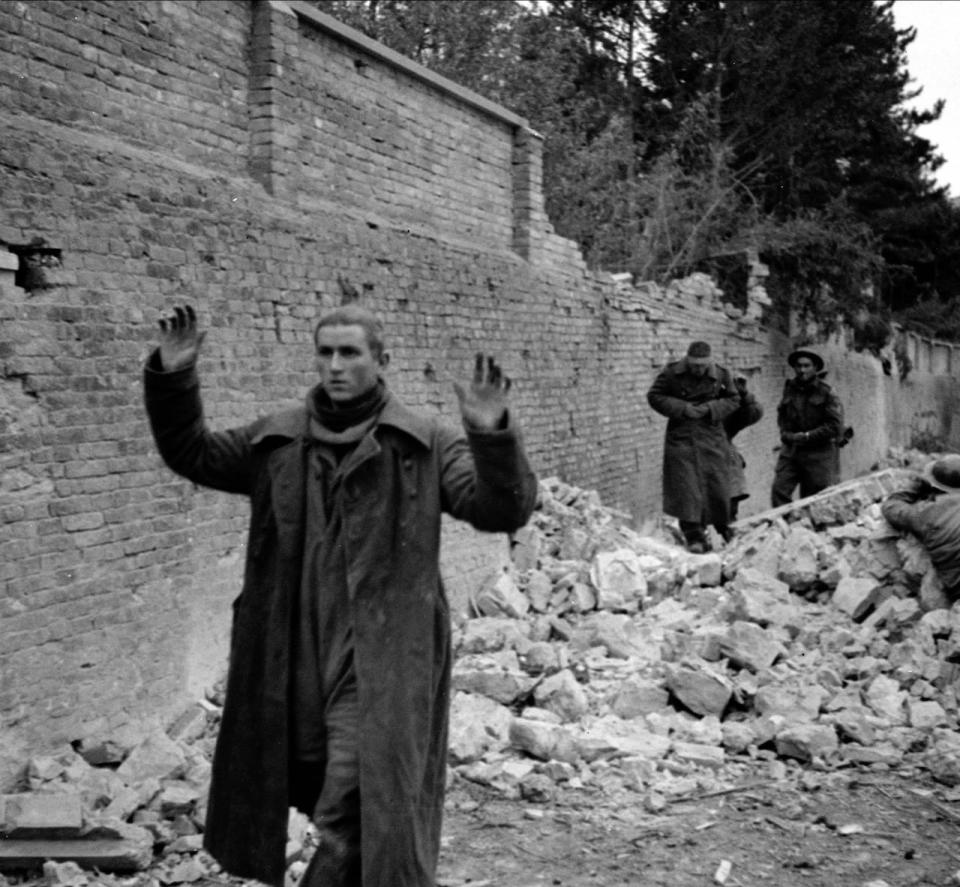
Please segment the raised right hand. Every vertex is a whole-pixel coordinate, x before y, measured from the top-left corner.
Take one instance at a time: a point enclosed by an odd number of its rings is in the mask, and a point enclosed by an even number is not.
[[[159,321],[160,331],[160,358],[164,370],[170,372],[184,368],[195,362],[206,333],[198,331],[196,314],[191,305],[175,306],[173,315]]]

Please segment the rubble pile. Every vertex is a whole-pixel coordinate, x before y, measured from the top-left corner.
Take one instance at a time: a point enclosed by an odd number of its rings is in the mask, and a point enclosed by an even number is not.
[[[724,551],[692,556],[670,539],[636,534],[592,494],[551,479],[542,482],[539,512],[516,538],[512,567],[492,578],[473,603],[477,614],[456,631],[450,758],[458,776],[496,788],[511,797],[545,801],[563,790],[599,782],[635,791],[648,806],[678,793],[730,784],[759,762],[776,774],[793,767],[923,768],[947,786],[960,785],[960,736],[957,732],[960,664],[960,603],[950,608],[929,559],[919,544],[892,531],[880,515],[879,501],[903,484],[909,473],[895,466],[739,523],[735,540]]]
[[[880,514],[878,501],[905,482],[907,461],[900,456],[893,466],[794,504],[740,521],[734,540],[722,550],[698,556],[688,553],[668,530],[644,535],[630,528],[627,515],[603,506],[597,494],[551,479],[542,481],[535,517],[513,539],[510,568],[496,573],[471,602],[474,616],[455,628],[450,735],[451,778],[482,784],[511,798],[539,805],[580,789],[635,799],[637,808],[655,815],[673,800],[726,791],[760,770],[772,779],[852,767],[925,771],[960,795],[960,603],[949,607],[927,556],[918,544],[891,531]],[[46,883],[66,887],[147,887],[228,879],[201,849],[211,755],[222,699],[214,693],[173,725],[128,749],[106,740],[29,761],[22,790],[0,797],[0,871],[43,865]],[[314,842],[308,819],[291,811],[288,850],[290,884],[302,873]]]
[[[84,887],[95,884],[158,887],[162,884],[190,883],[216,877],[219,867],[201,851],[213,737],[219,718],[219,705],[203,700],[186,713],[167,731],[158,729],[129,749],[109,740],[79,744],[61,754],[30,759],[20,791],[0,796],[0,870],[26,872],[42,867],[45,884]]]

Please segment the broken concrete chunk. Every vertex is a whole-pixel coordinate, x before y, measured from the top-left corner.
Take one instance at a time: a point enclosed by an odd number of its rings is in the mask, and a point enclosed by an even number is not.
[[[601,760],[609,760],[619,754],[618,746],[602,735],[589,732],[573,737],[578,758],[588,764]]]
[[[855,656],[845,661],[843,669],[844,679],[851,680],[868,681],[878,674],[887,664],[872,656]]]
[[[896,748],[888,744],[866,747],[853,743],[840,746],[839,757],[846,762],[863,765],[882,764],[890,766],[898,766],[902,761],[902,755]]]
[[[578,613],[588,612],[594,610],[598,605],[596,591],[591,586],[584,582],[576,581],[570,585],[568,592],[568,601],[571,610]]]
[[[699,555],[692,554],[687,556],[688,571],[687,576],[695,586],[708,587],[719,586],[722,582],[722,561],[719,554],[712,552]]]
[[[451,702],[449,748],[452,759],[457,763],[465,763],[478,760],[490,750],[500,751],[508,745],[510,725],[514,717],[509,709],[491,699],[469,693],[456,693]]]
[[[528,575],[526,586],[526,594],[532,609],[540,613],[547,612],[553,592],[553,582],[543,571],[535,570]]]
[[[139,871],[147,868],[153,860],[153,837],[147,830],[128,825],[129,830],[127,837],[120,839],[6,839],[0,842],[0,869],[30,868],[39,866],[45,861],[72,861],[85,868],[95,868],[101,871]]]
[[[597,540],[582,528],[574,526],[564,528],[562,532],[559,547],[559,556],[564,559],[590,560],[597,548]]]
[[[0,796],[0,834],[5,838],[68,838],[78,836],[83,824],[80,795],[76,793],[62,793],[31,792]]]
[[[163,732],[158,731],[153,733],[133,749],[130,754],[115,772],[127,785],[131,786],[151,778],[164,779],[175,779],[183,775],[186,762],[186,757],[183,748]]]
[[[565,669],[545,679],[534,688],[534,698],[538,706],[553,712],[566,721],[577,721],[588,711],[589,706],[586,692],[569,669]]]
[[[88,767],[79,778],[72,781],[73,787],[80,793],[84,806],[88,809],[99,809],[111,803],[114,798],[120,795],[127,784],[117,773],[108,768],[98,768]]]
[[[905,705],[908,695],[905,691],[901,690],[898,682],[883,675],[878,675],[871,681],[864,694],[864,698],[867,704],[874,712],[888,721],[892,725],[907,724],[907,715]]]
[[[669,669],[666,685],[672,694],[689,710],[700,715],[721,715],[729,702],[733,692],[732,684],[724,675],[709,666],[706,662],[687,660],[674,667]]]
[[[521,799],[533,803],[550,803],[556,795],[557,789],[553,781],[546,775],[542,773],[530,773],[521,779],[519,785]]]
[[[202,879],[209,877],[209,872],[194,856],[175,861],[169,868],[162,868],[157,873],[157,878],[161,883],[170,884],[193,883]]]
[[[794,723],[786,726],[778,732],[775,738],[776,749],[779,755],[806,761],[826,758],[837,750],[839,743],[833,726],[808,723],[798,724]]]
[[[531,675],[536,675],[554,671],[561,667],[564,658],[556,645],[544,641],[532,643],[520,659],[521,665],[525,672]]]
[[[589,615],[573,633],[571,639],[577,650],[597,646],[605,647],[609,656],[613,658],[629,659],[633,657],[656,661],[660,656],[659,644],[655,643],[650,636],[649,630],[643,630],[627,615],[601,611]]]
[[[540,760],[563,759],[572,762],[576,760],[576,753],[572,737],[563,728],[551,723],[523,718],[513,718],[509,728],[509,739],[512,746]],[[557,749],[567,747],[570,753],[566,755],[556,756]]]
[[[104,809],[102,814],[125,821],[130,819],[133,814],[143,803],[140,791],[136,788],[124,785],[112,798]]]
[[[744,721],[727,721],[722,724],[723,747],[728,751],[735,754],[745,752],[756,740],[755,733],[750,724]]]
[[[832,604],[855,620],[863,619],[876,602],[879,586],[876,579],[864,577],[846,577],[841,579],[834,591],[831,600]]]
[[[829,693],[817,684],[800,687],[788,687],[771,684],[759,688],[754,701],[754,707],[758,714],[769,716],[778,715],[788,721],[797,722],[814,722],[818,717],[822,706]]]
[[[936,729],[934,733],[934,741],[933,745],[924,756],[923,762],[933,777],[937,781],[950,786],[960,786],[960,736],[954,730]]]
[[[617,756],[639,757],[652,760],[659,760],[667,754],[673,741],[665,732],[661,733],[647,728],[639,721],[625,721],[614,716],[607,716],[593,720],[583,731],[584,737],[594,740],[616,751]]]
[[[108,739],[95,742],[86,741],[81,744],[79,753],[91,766],[99,766],[120,764],[127,752],[120,744]]]
[[[509,651],[514,658],[515,667],[500,663],[494,657],[495,653],[488,656],[466,656],[457,660],[454,664],[451,680],[452,689],[488,697],[502,704],[510,704],[529,693],[537,680],[520,669],[519,661],[513,652]]]
[[[833,723],[841,736],[863,746],[873,746],[877,739],[877,731],[871,722],[867,711],[858,707],[851,707],[839,711],[835,713],[824,717],[823,722],[828,723]]]
[[[911,699],[907,702],[908,714],[908,721],[911,727],[926,730],[947,725],[948,721],[948,715],[942,706],[937,701],[920,701]]]
[[[469,780],[490,786],[498,791],[506,797],[512,799],[520,799],[520,783],[530,774],[534,771],[534,763],[527,760],[508,759],[494,762],[478,762],[458,768],[458,772]]]
[[[467,620],[458,637],[457,652],[465,654],[494,652],[503,649],[514,649],[519,652],[528,645],[531,628],[529,623],[504,617],[480,617]]]
[[[785,534],[787,530],[786,524],[780,519],[751,529],[742,536],[738,536],[725,552],[723,570],[725,575],[732,578],[737,576],[744,565],[757,571],[774,579],[777,575]]]
[[[481,616],[506,616],[518,619],[523,617],[530,608],[530,601],[520,590],[513,576],[507,571],[499,571],[481,587],[472,600],[473,609]]]
[[[730,660],[735,666],[748,669],[755,672],[768,668],[786,652],[779,640],[771,633],[753,622],[739,621],[733,623],[720,639],[720,652]]]
[[[59,779],[64,772],[65,766],[55,758],[48,756],[41,756],[30,759],[27,765],[27,776],[29,787],[33,789],[40,788],[43,784]]]
[[[612,711],[618,716],[626,720],[641,717],[651,712],[664,710],[668,705],[669,693],[659,682],[638,678],[629,678],[619,686],[611,705]]]
[[[879,603],[874,611],[868,615],[863,622],[864,626],[872,628],[883,626],[894,626],[906,624],[916,620],[921,612],[919,604],[914,598],[900,598],[892,596]]]
[[[621,549],[611,552],[598,552],[590,567],[590,579],[597,593],[597,606],[601,609],[620,612],[636,612],[640,602],[647,594],[647,586],[638,555],[630,549]]]
[[[194,741],[206,732],[209,721],[208,709],[198,702],[182,712],[178,718],[167,729],[167,735],[175,741],[187,743]]]
[[[90,882],[89,876],[75,863],[70,861],[59,863],[52,861],[48,861],[43,864],[43,880],[50,887],[86,887]]]
[[[521,573],[538,568],[542,547],[542,534],[536,527],[528,525],[517,530],[512,536],[511,557],[515,568]]]
[[[720,768],[725,762],[725,753],[722,747],[697,743],[678,741],[674,741],[671,752],[676,759],[683,762],[713,768]]]
[[[185,782],[177,780],[167,782],[162,788],[159,799],[161,814],[164,818],[172,819],[179,814],[190,813],[201,796],[197,788]]]
[[[794,591],[803,591],[813,586],[820,574],[820,555],[823,545],[821,538],[811,530],[799,524],[793,524],[783,541],[777,573],[778,578],[785,583]]]

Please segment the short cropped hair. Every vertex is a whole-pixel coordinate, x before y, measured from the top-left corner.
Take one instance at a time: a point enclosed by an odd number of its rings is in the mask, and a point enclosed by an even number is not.
[[[694,341],[689,346],[687,352],[687,357],[698,358],[707,358],[711,356],[711,349],[709,343],[702,341]]]
[[[363,328],[371,353],[379,360],[383,357],[385,346],[383,325],[376,315],[368,309],[356,304],[352,303],[331,310],[321,316],[314,330],[314,343],[316,348],[318,331],[323,327],[356,325]]]

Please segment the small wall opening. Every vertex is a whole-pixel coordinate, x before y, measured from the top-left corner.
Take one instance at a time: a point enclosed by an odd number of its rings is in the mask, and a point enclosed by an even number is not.
[[[28,292],[54,286],[48,276],[51,271],[62,269],[62,253],[61,249],[48,246],[43,238],[35,238],[27,245],[8,244],[7,249],[18,257],[19,266],[15,273],[14,283],[18,287]]]

